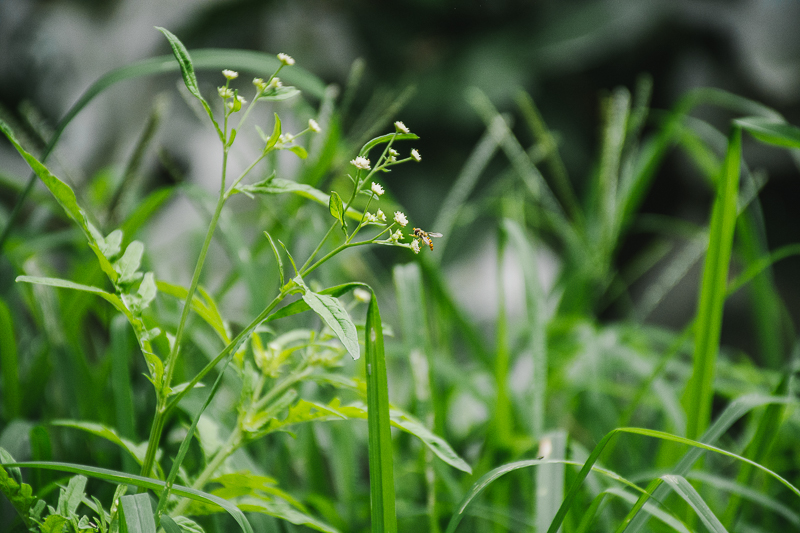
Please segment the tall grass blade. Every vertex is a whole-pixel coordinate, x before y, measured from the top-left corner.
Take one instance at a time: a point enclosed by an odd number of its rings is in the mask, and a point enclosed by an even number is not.
[[[2,368],[3,382],[3,393],[2,398],[4,420],[10,421],[22,415],[20,401],[21,397],[19,375],[19,366],[17,356],[17,345],[12,316],[9,308],[4,300],[0,297],[0,368]]]
[[[397,533],[397,525],[393,468],[392,443],[391,437],[387,374],[384,349],[382,324],[376,296],[373,290],[367,313],[365,331],[365,363],[367,387],[369,442],[369,462],[371,506],[371,521],[373,533]]]
[[[704,432],[709,423],[714,390],[713,385],[718,347],[721,329],[723,308],[726,292],[728,272],[736,223],[738,190],[741,161],[741,129],[733,126],[729,136],[729,143],[722,174],[718,182],[709,231],[709,243],[705,263],[695,328],[695,348],[693,358],[693,371],[684,396],[684,403],[687,413],[687,427],[686,434],[689,439],[695,439]]]

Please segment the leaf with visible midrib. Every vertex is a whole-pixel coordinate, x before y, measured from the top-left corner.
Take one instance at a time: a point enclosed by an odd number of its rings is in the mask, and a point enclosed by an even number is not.
[[[348,352],[355,360],[359,358],[360,353],[356,328],[347,312],[337,298],[330,296],[315,293],[307,289],[302,297],[312,310],[317,313],[334,332],[344,345]]]

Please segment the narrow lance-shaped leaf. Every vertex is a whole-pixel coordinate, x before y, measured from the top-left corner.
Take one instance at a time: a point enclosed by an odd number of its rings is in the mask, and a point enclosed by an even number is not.
[[[693,358],[693,371],[684,396],[684,402],[687,407],[687,437],[693,439],[701,435],[708,425],[710,419],[714,377],[730,259],[732,250],[735,227],[741,158],[741,129],[735,125],[730,132],[728,148],[713,207],[709,233],[709,243],[705,262],[697,315],[695,347]]]
[[[396,533],[397,527],[393,470],[392,443],[391,439],[387,373],[384,352],[382,324],[376,296],[373,290],[368,309],[365,330],[365,357],[367,389],[369,444],[369,462],[371,505],[371,521],[373,533]]]
[[[120,507],[121,511],[120,524],[120,530],[124,533],[156,533],[156,526],[150,502],[149,496],[145,493],[141,493],[134,495],[125,495],[120,498]]]

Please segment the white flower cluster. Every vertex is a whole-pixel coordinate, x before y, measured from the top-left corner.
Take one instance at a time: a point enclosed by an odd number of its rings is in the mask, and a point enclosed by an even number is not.
[[[370,160],[362,156],[359,156],[349,162],[357,168],[365,170],[370,170]]]

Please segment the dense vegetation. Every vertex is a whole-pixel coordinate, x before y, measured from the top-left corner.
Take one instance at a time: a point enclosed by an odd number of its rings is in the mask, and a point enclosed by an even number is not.
[[[650,111],[651,80],[643,76],[632,91],[618,87],[600,99],[601,130],[596,161],[578,193],[559,150],[568,141],[550,130],[530,96],[521,91],[507,116],[478,88],[465,96],[486,130],[460,167],[429,228],[443,237],[415,236],[398,198],[405,176],[437,155],[415,151],[413,124],[398,121],[402,101],[379,102],[353,121],[358,66],[341,94],[281,54],[187,49],[166,30],[174,55],[126,66],[101,78],[50,133],[29,124],[0,124],[6,137],[48,189],[13,190],[18,209],[4,213],[3,266],[11,275],[0,300],[2,396],[4,527],[13,530],[177,531],[412,530],[656,531],[727,530],[772,531],[800,524],[795,373],[799,370],[795,331],[770,273],[772,263],[800,252],[800,244],[768,249],[757,195],[767,177],[745,164],[743,138],[789,150],[800,149],[800,131],[764,105],[713,88],[689,92],[667,112]],[[74,117],[112,85],[181,69],[186,99],[219,148],[220,183],[214,192],[184,180],[183,171],[154,141],[167,118],[157,98],[129,159],[72,187],[48,157]],[[665,156],[683,152],[705,178],[713,199],[704,225],[641,213]],[[647,322],[648,313],[698,265],[701,271],[696,312],[678,332]],[[444,254],[458,255],[477,227],[490,229],[494,268],[466,286],[453,283],[453,271],[441,265]],[[750,292],[757,353],[747,354],[719,346],[725,300],[741,291]],[[188,199],[204,225],[178,232],[158,217],[180,198]],[[173,183],[156,187],[142,175],[142,159],[154,151]],[[692,114],[701,104],[729,113],[725,132]],[[633,260],[618,260],[628,237],[644,233],[654,236]],[[491,323],[478,325],[463,303],[471,297],[493,307]],[[146,239],[158,235],[169,244],[154,253]],[[548,264],[555,265],[554,280],[542,279]],[[21,470],[7,464],[26,459]]]

